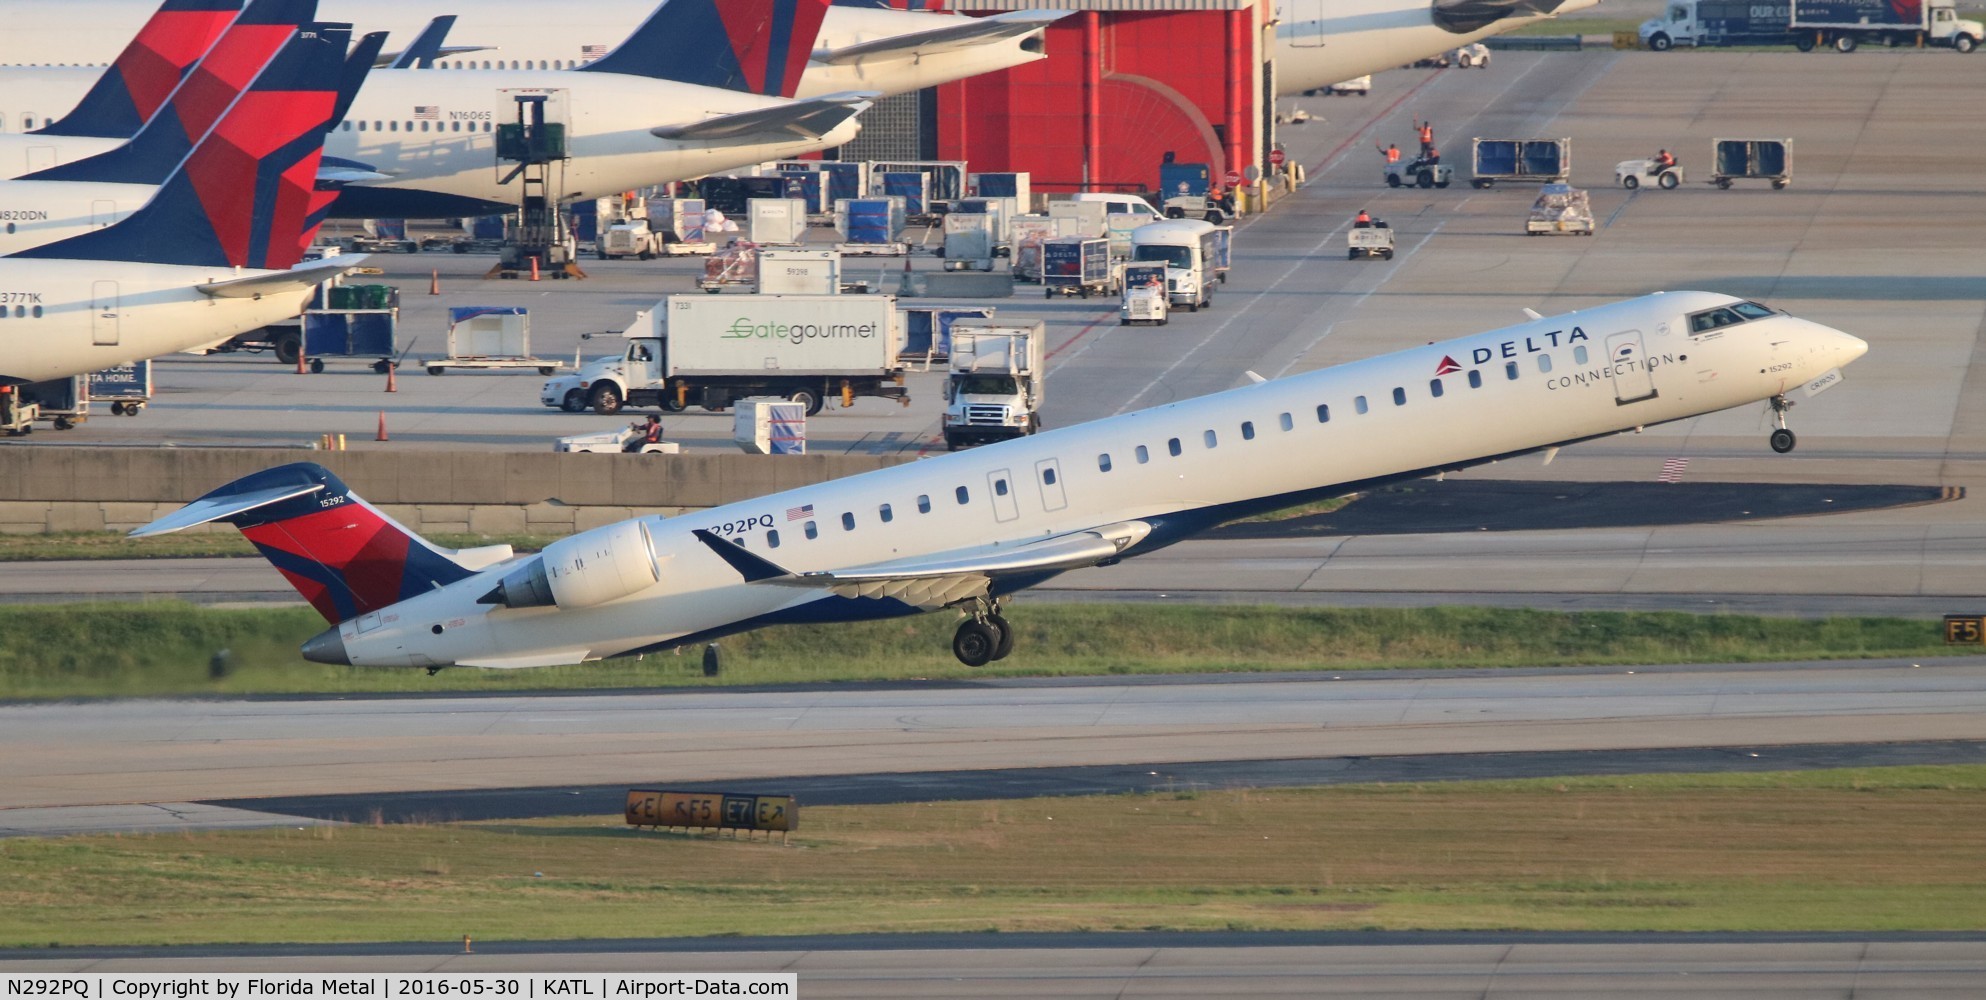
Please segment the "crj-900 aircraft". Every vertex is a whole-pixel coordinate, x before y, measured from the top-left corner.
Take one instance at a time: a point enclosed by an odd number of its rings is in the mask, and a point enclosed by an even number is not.
[[[1787,392],[1828,388],[1867,345],[1851,335],[1726,294],[1660,293],[1031,436],[670,518],[642,517],[563,538],[538,554],[513,558],[507,545],[452,553],[412,536],[315,463],[284,465],[233,482],[133,533],[148,536],[217,520],[235,524],[333,625],[301,647],[311,661],[387,666],[519,668],[573,663],[684,645],[773,624],[864,620],[953,607],[966,613],[952,641],[958,659],[975,667],[1009,653],[1014,633],[999,612],[1005,597],[1070,569],[1115,564],[1239,516],[1767,400],[1780,420],[1771,445],[1783,452],[1795,443],[1783,423]]]

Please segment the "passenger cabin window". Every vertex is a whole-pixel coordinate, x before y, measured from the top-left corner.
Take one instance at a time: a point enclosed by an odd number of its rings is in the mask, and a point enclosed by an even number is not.
[[[1437,398],[1442,397],[1444,390],[1443,381],[1437,378],[1430,381],[1429,386],[1430,396]]]
[[[1098,455],[1098,467],[1101,472],[1109,472],[1112,468],[1112,462],[1109,454],[1104,453]]]
[[[1402,387],[1395,387],[1392,391],[1392,398],[1395,405],[1400,406],[1406,404],[1406,390]]]
[[[1516,361],[1509,361],[1505,366],[1506,376],[1508,380],[1516,380],[1519,376],[1519,369]]]
[[[931,510],[931,503],[928,495],[919,495],[916,501],[916,505],[919,513],[928,514]]]
[[[961,486],[956,489],[955,494],[958,505],[964,505],[969,503],[969,492],[966,486]]]
[[[854,515],[850,512],[844,512],[841,516],[840,520],[845,531],[852,531],[855,526],[855,520]]]
[[[1319,404],[1316,408],[1316,415],[1318,423],[1327,423],[1330,419],[1330,413],[1328,404]]]
[[[1367,398],[1361,395],[1354,398],[1354,407],[1356,413],[1362,415],[1367,413],[1369,409]]]
[[[766,534],[766,540],[769,548],[778,548],[780,544],[780,538],[778,530],[774,529],[769,529]]]
[[[1215,431],[1210,429],[1203,432],[1203,442],[1205,447],[1209,449],[1217,447],[1217,437]]]
[[[1180,439],[1175,437],[1168,440],[1168,451],[1170,455],[1176,457],[1182,454],[1182,447]]]
[[[1253,440],[1255,436],[1255,431],[1253,423],[1245,420],[1240,426],[1241,435],[1243,440]]]
[[[1135,456],[1138,463],[1143,464],[1149,462],[1149,452],[1147,447],[1143,445],[1138,445],[1135,450]]]
[[[1481,388],[1483,382],[1480,370],[1470,370],[1468,373],[1468,383],[1471,389]]]
[[[1573,359],[1577,365],[1585,365],[1588,361],[1588,352],[1585,345],[1575,345],[1573,352]]]
[[[1279,415],[1279,423],[1281,430],[1287,432],[1293,430],[1293,416],[1286,412]],[[1319,407],[1324,415],[1328,416],[1328,407]]]
[[[804,523],[803,528],[804,534],[807,539],[812,540],[818,538],[818,532],[817,525],[815,521],[810,520]]]
[[[1538,368],[1541,373],[1549,373],[1552,369],[1552,364],[1551,357],[1547,354],[1539,354],[1537,357],[1537,364]]]
[[[890,523],[893,519],[893,512],[890,504],[885,503],[879,506],[879,518],[882,523]]]

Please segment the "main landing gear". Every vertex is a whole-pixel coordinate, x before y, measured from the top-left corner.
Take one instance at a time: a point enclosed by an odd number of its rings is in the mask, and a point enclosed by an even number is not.
[[[999,612],[998,601],[979,598],[974,601],[968,618],[959,624],[952,643],[955,656],[964,664],[971,667],[978,667],[1004,658],[1012,652],[1015,640],[1014,628]]]
[[[1771,397],[1769,402],[1776,424],[1776,429],[1772,431],[1769,437],[1769,444],[1773,451],[1780,454],[1790,453],[1796,447],[1796,436],[1786,425],[1786,412],[1795,404],[1782,394]]]

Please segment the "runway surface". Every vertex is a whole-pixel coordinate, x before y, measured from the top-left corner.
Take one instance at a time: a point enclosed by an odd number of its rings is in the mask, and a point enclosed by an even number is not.
[[[707,941],[655,940],[520,944],[478,942],[476,954],[459,954],[459,945],[276,947],[237,949],[65,950],[0,961],[2,972],[331,972],[548,973],[765,971],[796,973],[803,998],[1089,998],[1391,996],[1446,1000],[1519,1000],[1532,997],[1967,998],[1986,990],[1986,942],[1977,935],[1654,935],[1355,933],[1011,934],[765,938]]]

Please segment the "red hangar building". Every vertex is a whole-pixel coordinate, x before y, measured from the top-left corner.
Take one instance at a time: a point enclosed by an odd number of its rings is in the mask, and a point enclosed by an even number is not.
[[[1021,9],[1075,10],[1046,30],[1046,60],[935,87],[933,159],[965,160],[973,171],[1029,171],[1034,191],[1155,191],[1163,155],[1171,151],[1177,161],[1209,163],[1213,176],[1246,175],[1251,164],[1266,170],[1266,154],[1273,137],[1273,0],[906,0],[912,7],[951,8],[969,15]]]

